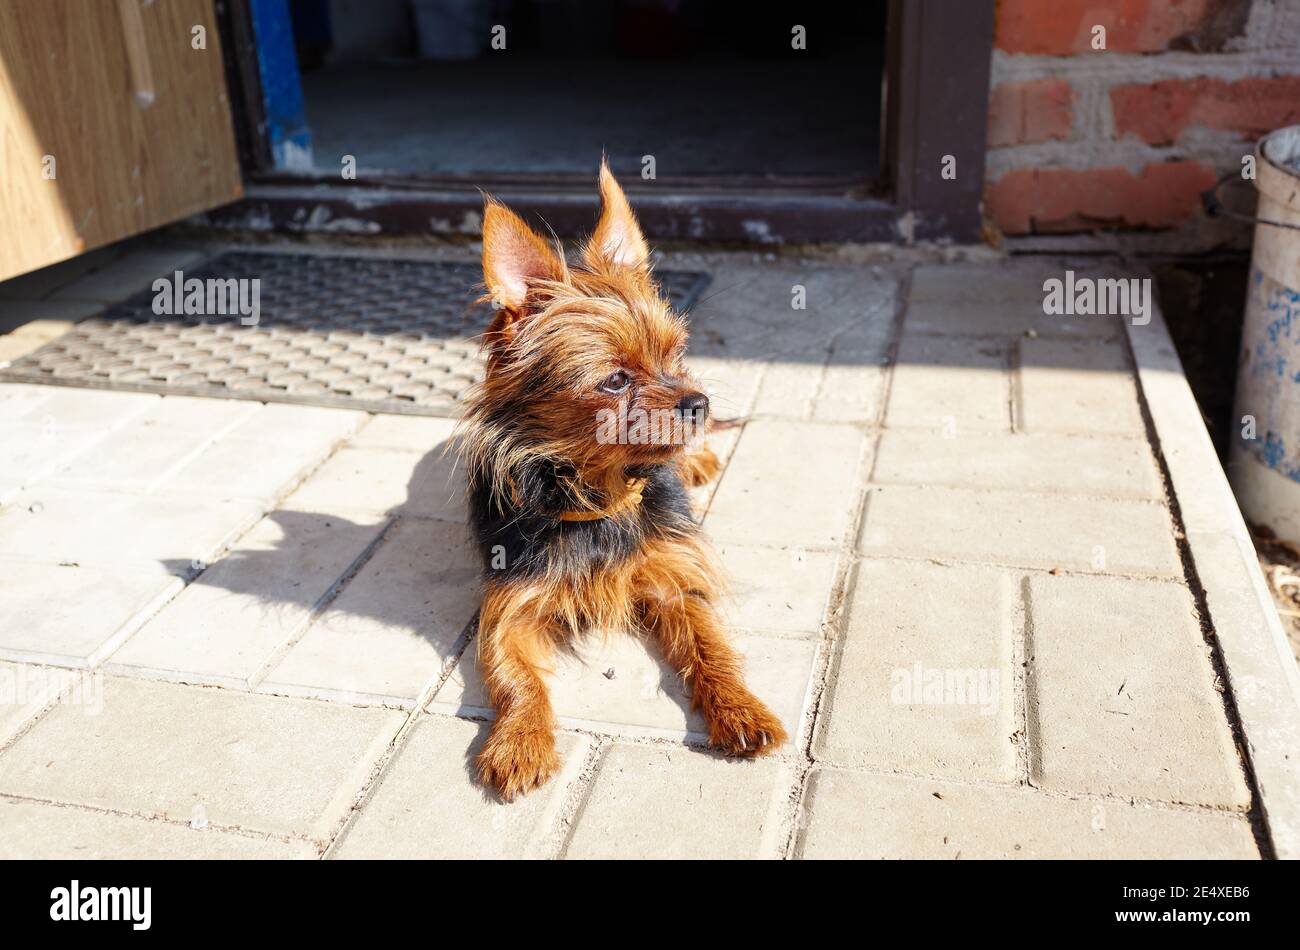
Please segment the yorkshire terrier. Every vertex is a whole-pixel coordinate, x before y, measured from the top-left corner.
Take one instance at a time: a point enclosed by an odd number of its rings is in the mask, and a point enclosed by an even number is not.
[[[709,400],[685,368],[687,324],[667,303],[652,275],[649,249],[621,187],[602,161],[599,177],[602,208],[597,227],[571,266],[557,241],[553,247],[503,204],[485,198],[482,273],[495,315],[484,337],[487,375],[468,397],[460,444],[469,483],[470,512],[485,566],[478,630],[478,661],[497,718],[476,762],[481,778],[508,801],[545,783],[558,770],[554,716],[543,676],[554,650],[589,630],[631,630],[653,638],[692,690],[693,703],[707,721],[710,744],[731,755],[750,756],[772,752],[787,738],[782,724],[743,682],[741,657],[729,642],[717,611],[724,584],[692,511],[686,487],[705,484],[721,469],[715,454],[698,444],[709,416]]]

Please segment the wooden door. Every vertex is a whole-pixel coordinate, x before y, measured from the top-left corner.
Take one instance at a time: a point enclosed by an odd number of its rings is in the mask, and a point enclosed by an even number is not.
[[[69,258],[93,248],[234,200],[242,191],[213,0],[4,0],[0,5],[0,280]]]

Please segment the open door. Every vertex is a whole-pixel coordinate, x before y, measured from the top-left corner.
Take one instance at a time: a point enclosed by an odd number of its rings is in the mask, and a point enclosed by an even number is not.
[[[213,0],[8,0],[0,5],[0,281],[72,257],[85,251],[234,200],[242,191]]]

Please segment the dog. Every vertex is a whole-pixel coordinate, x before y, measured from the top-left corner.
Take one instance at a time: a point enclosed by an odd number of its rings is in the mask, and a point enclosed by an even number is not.
[[[729,642],[717,611],[724,589],[721,572],[691,510],[687,489],[715,478],[721,467],[714,453],[698,444],[709,419],[709,400],[686,370],[687,323],[672,311],[653,277],[649,249],[623,190],[603,160],[598,176],[602,209],[597,225],[572,266],[559,243],[548,243],[506,206],[485,195],[482,266],[486,295],[496,312],[484,336],[486,375],[467,397],[459,442],[468,481],[470,514],[485,568],[477,637],[479,665],[497,717],[475,763],[482,780],[508,801],[544,784],[558,769],[554,717],[544,677],[553,653],[589,631],[631,630],[655,640],[669,663],[680,672],[708,726],[709,744],[732,756],[756,756],[778,749],[787,737],[780,720],[743,683],[741,657]]]

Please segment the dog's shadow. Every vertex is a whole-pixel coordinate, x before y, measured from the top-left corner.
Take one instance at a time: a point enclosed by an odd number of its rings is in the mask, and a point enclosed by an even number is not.
[[[248,598],[258,606],[251,622],[293,629],[292,643],[300,642],[315,624],[328,624],[334,636],[355,628],[356,637],[343,640],[360,664],[374,646],[376,622],[388,637],[394,629],[421,640],[439,655],[445,675],[436,696],[446,693],[454,677],[461,690],[460,700],[431,700],[426,707],[484,724],[465,756],[466,774],[478,785],[474,759],[486,735],[493,712],[484,694],[477,663],[477,618],[482,566],[467,520],[464,471],[452,442],[430,446],[412,469],[401,500],[385,509],[361,513],[360,507],[309,505],[295,506],[293,493],[210,567],[178,560],[163,562],[171,573],[191,579],[191,589],[207,588]],[[585,664],[582,675],[608,678],[610,690],[626,689],[649,700],[662,693],[676,701],[689,722],[691,709],[678,677],[649,642],[645,648],[658,665],[658,677],[606,677],[607,670],[598,670],[598,635],[558,649],[552,668]],[[324,466],[299,487],[311,498],[312,478],[327,474]],[[634,631],[609,631],[608,638],[637,637]]]

